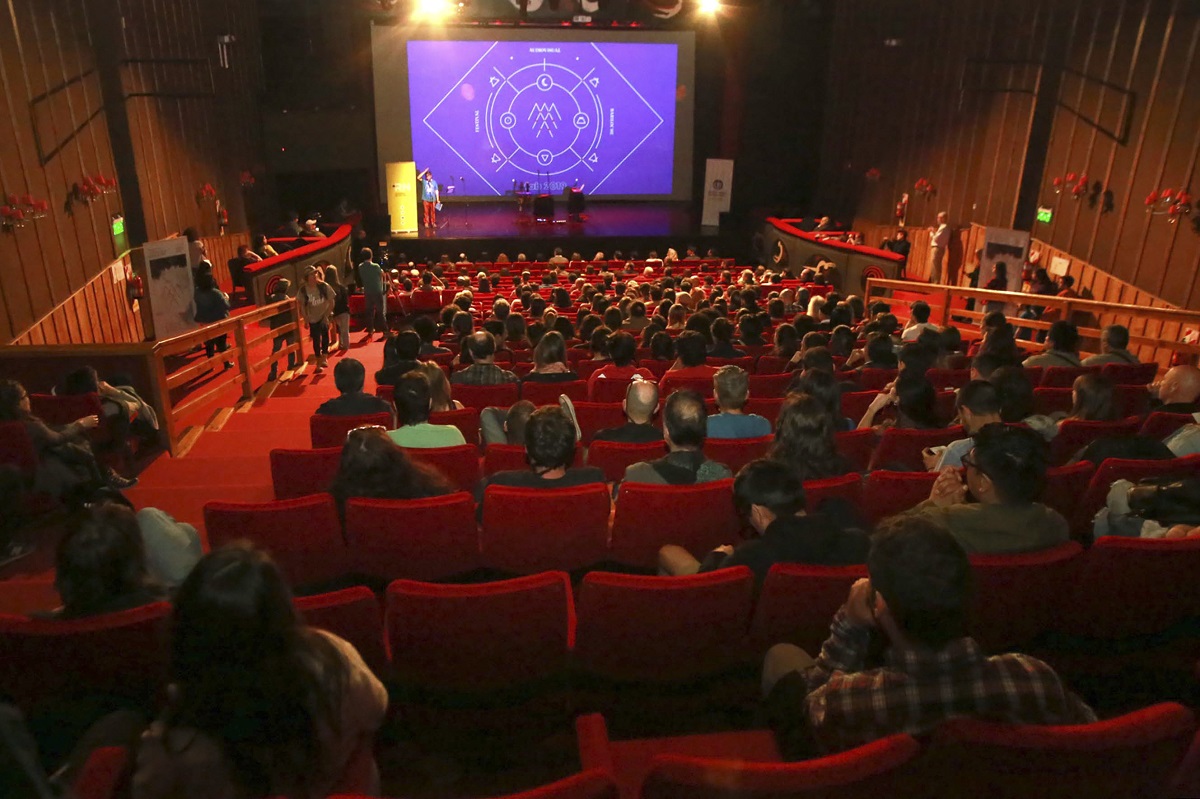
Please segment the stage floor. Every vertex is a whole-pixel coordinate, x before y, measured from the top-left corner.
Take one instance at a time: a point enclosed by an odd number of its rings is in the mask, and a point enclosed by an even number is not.
[[[534,222],[531,216],[519,216],[514,201],[446,204],[438,216],[438,229],[391,235],[395,241],[415,240],[514,239],[649,237],[679,237],[676,247],[696,242],[681,240],[689,236],[700,237],[699,218],[690,203],[590,202],[581,222],[567,221],[565,203],[556,198],[556,222]]]

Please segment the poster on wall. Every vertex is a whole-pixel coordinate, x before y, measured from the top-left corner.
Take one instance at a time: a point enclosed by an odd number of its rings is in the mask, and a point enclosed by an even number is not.
[[[730,211],[734,161],[727,159],[706,159],[705,192],[703,202],[702,227],[718,227],[720,220],[720,213]]]
[[[387,195],[390,220],[390,229],[392,233],[414,233],[418,231],[418,218],[416,184],[416,170],[415,163],[411,161],[391,162],[386,164]]]
[[[1030,232],[992,227],[986,227],[984,235],[984,242],[979,285],[984,287],[1001,272],[1006,280],[1007,290],[1017,292],[1022,290],[1022,273],[1029,254]],[[1010,303],[1005,306],[1005,313],[1010,316],[1016,314],[1017,306]]]
[[[189,265],[189,248],[187,239],[181,237],[145,243],[142,248],[146,288],[145,297],[148,301],[153,322],[154,338],[160,341],[186,332],[198,326],[195,320],[195,293],[193,273]]]

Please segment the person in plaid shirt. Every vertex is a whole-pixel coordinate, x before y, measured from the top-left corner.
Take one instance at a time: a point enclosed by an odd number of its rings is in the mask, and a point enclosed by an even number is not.
[[[764,697],[783,750],[792,755],[844,750],[894,733],[927,734],[948,717],[967,716],[1002,722],[1044,724],[1076,724],[1096,721],[1095,712],[1065,687],[1050,665],[1017,652],[988,657],[965,631],[971,604],[972,573],[965,551],[945,528],[926,518],[901,515],[884,522],[873,537],[867,564],[870,577],[858,580],[832,622],[830,634],[816,660],[792,644],[778,644],[767,653],[763,676]],[[879,632],[886,640],[881,666],[868,667],[873,638]]]
[[[462,346],[466,348],[472,358],[472,365],[451,375],[450,380],[451,384],[480,385],[498,385],[506,383],[517,383],[519,378],[512,372],[502,369],[494,363],[496,344],[494,336],[489,331],[478,331],[463,340]]]

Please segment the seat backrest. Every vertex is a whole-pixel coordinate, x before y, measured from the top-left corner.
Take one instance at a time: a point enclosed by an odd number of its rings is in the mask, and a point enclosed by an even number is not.
[[[524,445],[498,444],[490,444],[485,448],[483,463],[483,475],[492,475],[499,471],[514,470],[527,470],[528,466]],[[582,465],[583,459],[583,448],[577,443],[575,449],[574,459],[572,465],[576,467]]]
[[[1058,412],[1069,413],[1073,407],[1074,399],[1073,389],[1069,387],[1040,387],[1034,388],[1034,413],[1047,415]]]
[[[390,429],[394,423],[391,413],[381,413],[353,416],[336,416],[313,414],[310,418],[310,432],[311,444],[314,449],[321,448],[340,447],[344,444],[349,431],[361,426],[380,425]]]
[[[1140,436],[1161,440],[1166,438],[1184,425],[1197,423],[1191,414],[1181,414],[1157,412],[1153,412],[1146,418],[1139,431]]]
[[[1200,454],[1173,459],[1151,460],[1108,458],[1096,467],[1085,491],[1077,503],[1072,523],[1072,536],[1078,539],[1090,537],[1093,518],[1098,511],[1105,506],[1107,494],[1113,482],[1124,478],[1136,484],[1140,479],[1173,475],[1194,475],[1200,472]]]
[[[1074,464],[1050,467],[1046,472],[1044,488],[1039,501],[1061,514],[1068,521],[1072,519],[1076,512],[1079,500],[1085,493],[1095,469],[1090,462],[1081,461]]]
[[[742,467],[751,461],[765,456],[774,439],[773,435],[751,438],[727,439],[707,438],[704,445],[704,453],[710,460],[727,465],[732,473],[736,475]]]
[[[465,442],[473,445],[479,443],[479,413],[477,409],[469,407],[458,409],[431,413],[429,420],[431,424],[446,425],[452,425],[456,427],[462,432]]]
[[[988,653],[999,652],[1028,643],[1048,629],[1064,594],[1064,587],[1073,585],[1077,566],[1083,550],[1079,543],[1072,541],[1043,551],[1006,555],[972,555],[971,560],[975,581],[975,593],[971,628],[973,636]]]
[[[757,414],[767,419],[771,424],[774,430],[777,426],[777,422],[780,411],[786,399],[785,397],[768,397],[756,396],[752,394],[743,409],[745,413]]]
[[[871,391],[850,391],[842,394],[840,400],[840,407],[843,417],[851,419],[854,424],[858,424],[872,402],[878,395],[878,390]]]
[[[128,776],[130,761],[130,751],[122,746],[104,746],[92,750],[73,782],[71,795],[77,799],[117,799],[122,784]]]
[[[782,356],[766,355],[760,355],[757,360],[755,371],[756,375],[760,376],[782,374],[787,364],[790,359]],[[790,381],[791,375],[788,375]]]
[[[1038,725],[1009,724],[965,718],[950,719],[935,730],[924,759],[931,775],[936,775],[942,796],[1028,797],[1050,795],[1107,798],[1164,796],[1171,776],[1191,741],[1196,726],[1193,712],[1179,704],[1161,703],[1114,718],[1083,725]]]
[[[741,566],[685,577],[664,577],[596,572],[585,575],[577,601],[578,629],[574,660],[587,673],[609,679],[661,683],[684,681],[712,675],[740,663],[751,611],[754,579],[749,567]]]
[[[749,375],[749,389],[751,398],[782,398],[795,375],[789,372],[778,372]]]
[[[469,571],[479,565],[479,541],[474,501],[470,493],[460,492],[449,495],[411,500],[351,499],[345,505],[345,534],[355,572],[389,579],[405,578],[421,580],[443,579]]]
[[[654,567],[657,563],[657,551],[665,544],[678,544],[700,560],[717,546],[736,543],[742,524],[733,503],[731,478],[700,484],[678,486],[622,483],[618,491],[612,529],[612,555],[618,560],[633,566]]]
[[[429,448],[404,448],[405,453],[410,457],[433,466],[443,473],[454,486],[464,491],[473,491],[480,478],[480,465],[477,447],[471,443],[449,447]]]
[[[920,744],[908,734],[894,734],[844,752],[795,762],[777,762],[701,757],[678,754],[658,754],[652,759],[640,793],[642,799],[803,799],[874,799],[895,795],[891,790],[894,775],[919,754]]]
[[[889,383],[896,379],[898,371],[893,369],[883,369],[865,368],[858,371],[858,377],[857,382],[860,390],[865,392],[869,391],[876,393]]]
[[[488,407],[497,407],[508,408],[519,399],[519,384],[515,382],[496,385],[484,385],[452,384],[451,395],[454,400],[462,403],[465,407],[472,408],[478,411]]]
[[[841,566],[823,566],[775,563],[763,583],[751,624],[751,641],[759,651],[781,642],[794,643],[809,652],[817,652],[828,636],[830,624],[836,612],[845,601],[854,582],[868,575],[865,565]]]
[[[946,445],[965,436],[962,427],[954,426],[949,428],[929,430],[890,428],[884,431],[872,457],[870,468],[908,469],[918,471],[925,469],[922,454],[926,448]]]
[[[621,403],[625,398],[630,380],[601,378],[592,383],[590,394],[587,398],[590,402],[601,403]]]
[[[1159,365],[1154,362],[1139,364],[1125,364],[1113,363],[1101,365],[1101,374],[1113,381],[1117,385],[1127,385],[1144,386],[1153,381],[1157,375]]]
[[[862,498],[862,478],[857,472],[840,476],[804,482],[807,509],[811,512],[819,510],[822,503],[827,499],[836,498],[846,501],[853,509],[860,506]]]
[[[706,362],[711,365],[719,367],[729,365],[738,367],[749,374],[754,372],[757,356],[747,355],[748,356],[729,358],[721,358],[709,357]]]
[[[1072,387],[1075,381],[1079,376],[1090,373],[1099,373],[1100,369],[1095,367],[1074,367],[1051,366],[1045,367],[1040,380],[1036,385],[1042,387]]]
[[[1113,390],[1113,401],[1116,414],[1120,417],[1143,417],[1149,410],[1151,396],[1145,385],[1114,385]]]
[[[0,426],[0,463],[17,467],[25,478],[31,486],[36,476],[38,461],[37,453],[24,423],[19,421],[1,421]]]
[[[590,444],[595,433],[602,430],[621,426],[626,422],[621,402],[610,403],[592,402],[574,402],[577,421],[582,433],[582,442],[586,445]]]
[[[383,621],[382,608],[374,593],[363,585],[336,591],[296,598],[293,603],[307,625],[333,633],[352,644],[362,657],[365,663],[379,676],[387,673],[387,660],[383,637]]]
[[[868,470],[876,444],[876,435],[874,431],[868,428],[864,428],[835,433],[836,450],[857,472],[864,472]]]
[[[646,443],[632,443],[601,441],[593,441],[587,449],[587,464],[604,470],[606,479],[611,482],[619,482],[623,477],[627,467],[635,463],[654,460],[663,456],[666,451],[664,441],[654,441]]]
[[[402,580],[392,582],[387,588],[385,622],[388,647],[394,674],[403,683],[480,693],[527,684],[562,672],[575,639],[575,617],[570,580],[564,572],[547,572],[514,579],[478,584],[439,584]]]
[[[960,388],[966,385],[970,378],[970,369],[929,368],[926,372],[926,377],[934,388],[938,390],[950,388]]]
[[[1049,457],[1049,465],[1059,465],[1065,463],[1081,449],[1098,438],[1129,437],[1136,435],[1140,425],[1140,420],[1133,418],[1114,421],[1094,421],[1064,420],[1059,426],[1058,433],[1051,442]]]
[[[328,491],[338,471],[342,449],[341,445],[333,447],[306,450],[274,449],[270,452],[270,465],[274,495],[277,500],[290,499]]]
[[[937,472],[899,472],[876,470],[868,473],[864,487],[864,513],[871,524],[895,514],[912,508],[929,497],[932,487],[938,476]]]
[[[681,378],[672,376],[672,373],[668,372],[663,376],[661,387],[661,397],[664,403],[671,393],[680,390],[693,390],[703,398],[710,398],[713,394],[713,381],[711,377],[691,377]]]
[[[606,484],[598,483],[572,488],[553,489],[517,488],[493,485],[487,487],[483,501],[481,547],[483,563],[488,566],[520,574],[554,569],[571,570],[589,566],[603,559],[607,551],[608,525],[611,502]]]
[[[73,395],[29,394],[31,413],[50,425],[64,425],[69,424],[85,416],[98,415],[103,420],[102,404],[99,395],[95,393]]]
[[[1177,622],[1200,615],[1200,586],[1195,578],[1200,571],[1200,538],[1172,539],[1148,539],[1101,536],[1080,560],[1073,588],[1065,601],[1060,602],[1053,620],[1054,628],[1066,633],[1100,639],[1111,639],[1162,632]]]
[[[68,620],[30,618],[23,616],[0,615],[0,679],[5,691],[27,715],[48,700],[79,696],[110,694],[150,702],[166,674],[166,625],[171,609],[169,603],[161,602],[128,610],[88,618]]]
[[[348,551],[342,538],[341,527],[333,499],[326,493],[306,497],[262,503],[242,503],[210,502],[204,506],[204,518],[210,546],[215,549],[236,540],[244,538],[269,551],[281,568],[293,587],[335,579],[347,573],[349,565]]]
[[[586,380],[577,380],[557,383],[547,383],[532,381],[527,381],[521,384],[521,397],[532,402],[537,406],[557,404],[560,395],[565,394],[573,401],[586,401],[588,397],[588,385]]]

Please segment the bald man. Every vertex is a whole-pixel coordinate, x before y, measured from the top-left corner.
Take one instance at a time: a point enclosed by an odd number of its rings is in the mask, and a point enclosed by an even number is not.
[[[1152,410],[1168,413],[1195,413],[1200,411],[1200,405],[1197,401],[1200,396],[1200,368],[1190,365],[1172,367],[1160,381],[1150,386],[1150,392],[1162,403]]]
[[[651,423],[657,411],[659,395],[657,384],[649,380],[635,379],[628,386],[623,404],[623,410],[627,421],[623,426],[597,431],[593,440],[627,443],[647,443],[663,440],[662,431]]]
[[[664,485],[689,485],[731,478],[732,474],[727,466],[706,458],[703,449],[706,437],[707,415],[703,398],[692,390],[675,390],[665,403],[663,415],[664,437],[668,451],[667,455],[656,460],[636,463],[626,468],[624,482]]]

